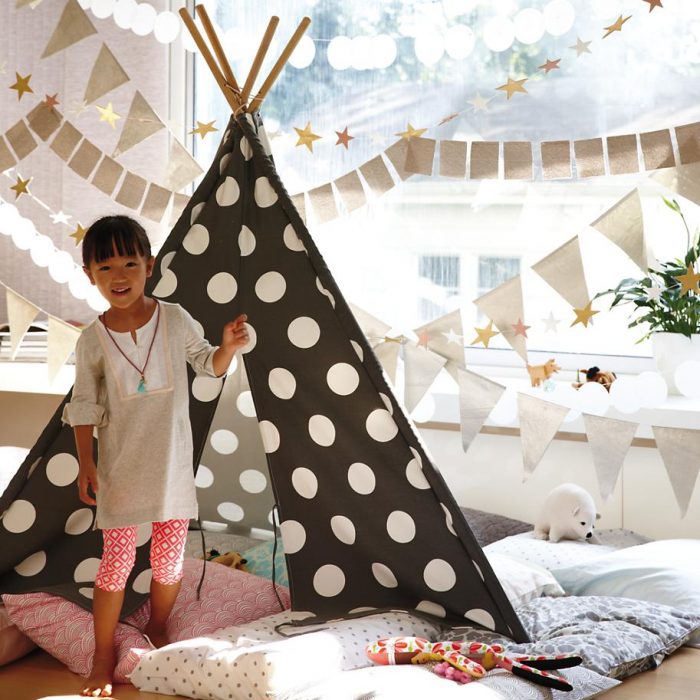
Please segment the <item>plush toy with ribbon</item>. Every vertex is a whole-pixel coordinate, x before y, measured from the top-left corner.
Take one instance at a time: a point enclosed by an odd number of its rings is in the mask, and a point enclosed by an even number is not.
[[[508,655],[502,645],[463,642],[431,642],[423,638],[411,637],[394,637],[371,643],[366,647],[367,656],[375,663],[385,665],[412,663],[441,662],[433,669],[437,674],[461,683],[466,683],[483,677],[487,671],[496,668],[501,668],[540,685],[568,692],[573,689],[567,679],[550,671],[579,665],[583,660],[577,656],[559,655],[555,656],[543,655],[532,656],[522,655]]]

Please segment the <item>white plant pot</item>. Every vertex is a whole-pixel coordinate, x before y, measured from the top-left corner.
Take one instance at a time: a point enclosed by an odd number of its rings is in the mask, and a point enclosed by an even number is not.
[[[680,333],[658,332],[652,334],[652,348],[658,371],[662,374],[668,386],[670,394],[681,395],[680,391],[676,385],[674,376],[677,367],[687,360],[700,361],[700,334],[694,334],[689,338]]]

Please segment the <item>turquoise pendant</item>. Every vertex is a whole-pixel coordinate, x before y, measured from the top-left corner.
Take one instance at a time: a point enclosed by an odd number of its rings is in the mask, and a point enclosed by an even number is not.
[[[145,378],[142,376],[137,388],[137,392],[140,393],[146,393],[146,387]]]

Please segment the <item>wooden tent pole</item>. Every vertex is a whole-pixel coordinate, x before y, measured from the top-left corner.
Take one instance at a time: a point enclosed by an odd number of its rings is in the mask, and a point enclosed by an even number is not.
[[[283,51],[280,57],[273,67],[256,96],[249,104],[248,111],[251,113],[259,109],[261,104],[274,83],[311,22],[310,17],[304,17],[297,28],[294,34]]]
[[[235,94],[231,90],[227,88],[227,83],[208,47],[204,41],[194,21],[185,8],[181,8],[179,12],[187,28],[205,60],[212,74],[223,93],[234,114],[240,111],[241,106]]]
[[[260,45],[252,63],[250,71],[247,77],[242,91],[241,98],[242,104],[246,104],[266,54],[271,44],[275,32],[279,23],[279,17],[273,15],[269,21],[268,25]]]
[[[226,80],[235,91],[239,93],[240,89],[215,30],[204,5],[196,5],[195,10],[203,26],[223,74]]]

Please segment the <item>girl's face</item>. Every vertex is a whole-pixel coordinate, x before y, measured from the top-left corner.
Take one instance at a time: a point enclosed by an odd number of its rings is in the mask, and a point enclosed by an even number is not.
[[[97,286],[99,291],[112,307],[126,309],[143,298],[147,278],[151,277],[155,260],[154,257],[147,258],[140,254],[132,255],[120,255],[115,247],[112,257],[99,262],[92,261],[88,268],[83,268],[93,285]]]

